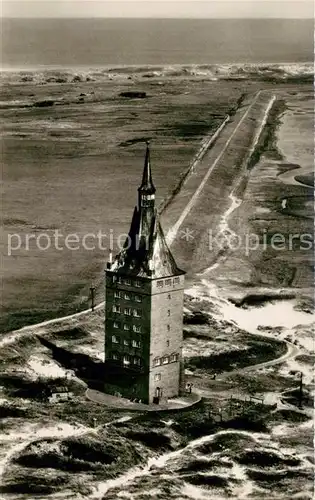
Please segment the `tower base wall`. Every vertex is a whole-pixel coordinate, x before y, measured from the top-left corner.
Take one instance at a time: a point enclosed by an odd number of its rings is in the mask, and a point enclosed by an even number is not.
[[[106,372],[105,381],[103,388],[104,392],[116,396],[124,397],[124,398],[132,400],[136,399],[139,401],[140,399],[142,403],[148,404],[149,400],[149,393],[148,374],[142,373],[134,373],[133,371],[118,367],[111,368],[110,364],[105,363]]]

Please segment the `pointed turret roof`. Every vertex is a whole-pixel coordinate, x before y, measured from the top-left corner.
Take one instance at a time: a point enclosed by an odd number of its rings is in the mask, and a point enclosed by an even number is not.
[[[108,268],[112,271],[126,275],[142,277],[153,279],[186,274],[177,267],[176,263],[167,244],[163,231],[158,218],[156,210],[139,205],[139,207],[135,207],[128,235],[123,248]],[[138,190],[140,193],[149,194],[155,194],[155,189],[152,179],[149,144],[147,144],[142,182]],[[145,234],[143,234],[143,222],[145,219]]]
[[[156,213],[155,214],[148,242],[148,246],[144,241],[139,240],[139,233],[141,221],[141,212],[135,207],[130,230],[123,249],[116,257],[113,264],[110,269],[115,272],[119,272],[124,275],[147,277],[151,279],[162,278],[170,276],[177,276],[185,273],[178,268],[166,241],[164,234]]]
[[[144,166],[141,185],[138,189],[138,191],[144,192],[148,194],[154,194],[156,190],[154,184],[153,184],[151,168],[150,153],[150,145],[149,141],[147,141],[147,145],[145,157]]]

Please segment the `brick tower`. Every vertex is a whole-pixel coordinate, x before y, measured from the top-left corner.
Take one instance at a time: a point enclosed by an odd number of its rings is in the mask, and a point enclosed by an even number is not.
[[[184,272],[178,268],[167,244],[157,216],[155,205],[155,189],[152,179],[149,145],[147,143],[142,181],[138,191],[138,205],[134,210],[130,229],[124,247],[114,259],[110,256],[106,271],[105,310],[105,391],[113,394],[118,392],[124,397],[140,400],[144,403],[159,403],[178,395],[181,381],[183,328],[182,323],[183,307]]]

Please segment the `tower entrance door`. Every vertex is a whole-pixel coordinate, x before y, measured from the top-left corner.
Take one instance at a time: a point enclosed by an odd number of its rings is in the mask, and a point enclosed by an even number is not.
[[[159,404],[160,401],[162,396],[162,388],[158,387],[156,387],[155,392],[155,394],[153,398],[153,403],[155,404]]]

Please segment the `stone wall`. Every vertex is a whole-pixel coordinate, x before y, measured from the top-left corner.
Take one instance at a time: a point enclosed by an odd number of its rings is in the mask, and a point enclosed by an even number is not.
[[[180,276],[178,284],[174,285],[173,280],[170,286],[164,286],[152,295],[151,314],[151,332],[150,355],[150,367],[149,398],[150,404],[153,400],[153,397],[157,395],[157,387],[162,391],[162,400],[179,395],[180,377],[180,367],[182,359],[183,325],[183,295],[184,277]],[[155,366],[155,361],[157,357],[161,362],[160,366]],[[171,360],[172,355],[177,355],[177,362]],[[170,361],[164,365],[163,360],[168,357]],[[160,380],[157,380],[156,376],[160,376]]]
[[[113,282],[113,277],[116,273],[106,272],[105,325],[105,362],[108,370],[113,364],[113,380],[106,380],[105,391],[111,394],[118,392],[123,396],[128,398],[135,397],[146,403],[152,403],[154,398],[157,394],[157,388],[161,389],[161,401],[179,394],[182,355],[183,325],[183,298],[184,276],[168,278],[158,280],[142,279],[141,286],[135,286],[135,281],[131,280],[129,285],[124,284],[124,280]],[[137,383],[130,375],[130,385],[122,383],[124,376],[128,370],[122,366],[121,362],[117,363],[110,357],[113,351],[117,352],[121,360],[125,353],[132,357],[139,356],[142,360]],[[141,317],[125,316],[124,311],[126,307],[141,309]],[[141,303],[133,300],[125,300],[124,296],[125,292],[135,295],[141,296]],[[132,347],[132,339],[139,339],[141,343],[141,349]],[[116,314],[112,309],[114,304],[119,305],[122,312]],[[141,333],[133,333],[133,324],[141,327]],[[112,344],[112,335],[119,337],[119,343]],[[161,360],[160,365],[156,367],[154,361],[157,357]],[[117,367],[121,364],[122,376],[118,376]],[[121,292],[121,297],[115,299],[115,291]],[[124,330],[124,324],[131,326],[129,331]],[[119,323],[119,328],[113,328],[114,321]],[[124,346],[124,340],[129,340],[129,346]],[[132,367],[134,371],[138,367]],[[162,362],[168,360],[167,364]]]

